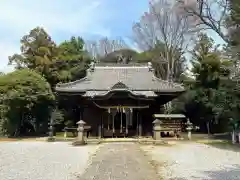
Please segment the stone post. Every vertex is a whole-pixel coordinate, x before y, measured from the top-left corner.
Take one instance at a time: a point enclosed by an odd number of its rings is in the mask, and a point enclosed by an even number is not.
[[[160,140],[161,138],[161,132],[162,128],[161,127],[162,122],[158,119],[155,119],[153,122],[153,136],[154,140]]]
[[[189,119],[188,119],[186,124],[187,126],[186,130],[188,131],[188,140],[191,140],[191,132],[193,128],[193,126]]]
[[[73,142],[73,145],[77,146],[80,145],[85,145],[86,144],[84,136],[84,126],[86,123],[82,120],[81,120],[77,122],[78,128],[77,127],[78,134],[77,138],[75,142]]]

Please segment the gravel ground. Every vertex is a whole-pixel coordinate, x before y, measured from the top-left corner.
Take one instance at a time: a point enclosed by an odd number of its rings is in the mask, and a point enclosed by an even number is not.
[[[140,148],[138,144],[130,143],[111,143],[107,144],[102,144],[98,151],[94,157],[92,157],[92,161],[91,165],[87,168],[85,172],[78,180],[158,180],[159,178],[155,170],[149,162],[147,158],[143,152]]]
[[[57,142],[53,143],[41,142],[0,142],[0,180],[92,180],[123,180],[155,180],[161,177],[165,180],[227,180],[240,180],[240,152],[236,152],[225,150],[215,148],[207,145],[194,143],[181,143],[171,146],[151,146],[145,145],[141,146],[133,143],[115,143],[103,144],[99,146],[91,145],[78,147],[74,147],[66,142]],[[148,161],[153,160],[155,167]]]
[[[187,143],[185,144],[179,144],[172,146],[142,146],[142,149],[147,152],[147,153],[158,166],[158,173],[166,180],[174,179],[175,180],[234,180],[240,180],[240,152],[236,152],[215,148],[208,145],[193,143]]]
[[[74,147],[66,142],[56,142],[52,143],[42,142],[0,142],[0,180],[73,180],[77,179],[87,166],[89,156],[95,152],[98,146],[88,146]]]

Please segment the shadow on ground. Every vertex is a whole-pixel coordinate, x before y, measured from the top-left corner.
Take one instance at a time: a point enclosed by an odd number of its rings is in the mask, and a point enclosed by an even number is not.
[[[217,171],[205,171],[204,174],[205,174],[210,178],[208,179],[215,180],[239,180],[240,178],[240,164],[238,165],[233,166],[235,167],[229,167],[229,168]]]
[[[192,141],[209,145],[216,148],[220,149],[227,150],[235,152],[240,152],[240,144],[235,144],[233,145],[231,141],[231,135],[228,131],[227,133],[211,134],[212,135],[197,133],[193,133],[192,136]],[[183,134],[184,139],[186,139],[188,134],[184,133]]]
[[[232,142],[228,141],[223,141],[221,142],[214,142],[204,143],[206,144],[219,149],[227,150],[235,152],[240,152],[240,145],[238,144],[234,144],[234,145],[230,143]]]
[[[240,165],[235,165],[234,167],[230,167],[227,169],[224,168],[223,170],[213,171],[206,171],[202,172],[202,175],[206,178],[201,178],[202,180],[239,180],[240,178]],[[174,180],[190,180],[188,179],[190,178],[184,178],[180,177],[178,178],[174,178]],[[201,177],[193,176],[190,179],[195,180],[201,179],[199,178]],[[172,178],[171,180],[173,180]]]

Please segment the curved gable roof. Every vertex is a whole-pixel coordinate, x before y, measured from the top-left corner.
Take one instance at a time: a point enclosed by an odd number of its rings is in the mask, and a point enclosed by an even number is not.
[[[89,71],[86,77],[77,81],[72,82],[63,84],[58,84],[56,87],[56,91],[63,92],[76,92],[99,91],[109,91],[115,88],[119,87],[127,89],[133,91],[142,91],[165,92],[183,92],[185,88],[179,84],[162,80],[154,76],[153,72],[148,70],[150,69],[146,66],[126,66],[122,67],[110,66],[96,66],[93,72]]]

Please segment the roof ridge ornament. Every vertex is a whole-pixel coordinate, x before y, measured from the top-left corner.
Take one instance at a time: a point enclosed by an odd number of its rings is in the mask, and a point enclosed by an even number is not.
[[[152,63],[150,62],[148,62],[148,67],[149,71],[153,71]]]
[[[90,72],[93,72],[95,68],[95,62],[93,60],[90,64],[90,69],[89,67]]]

